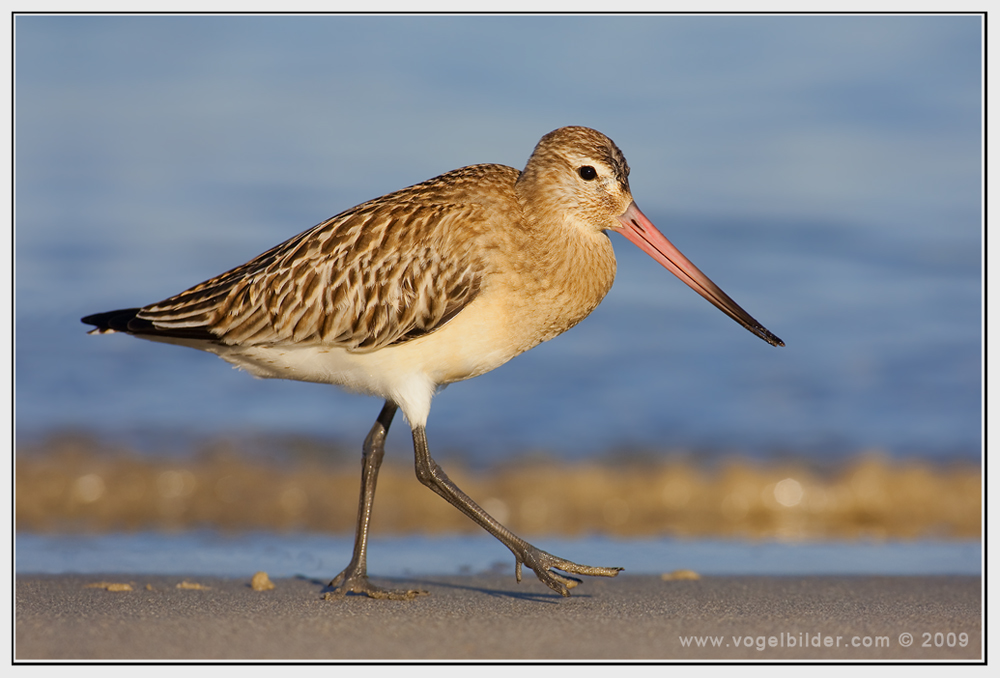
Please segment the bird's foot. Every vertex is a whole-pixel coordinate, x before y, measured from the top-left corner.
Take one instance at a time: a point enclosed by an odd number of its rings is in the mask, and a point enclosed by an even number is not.
[[[529,545],[522,555],[516,555],[516,579],[520,584],[522,563],[534,571],[538,578],[550,588],[564,596],[570,596],[570,590],[580,584],[583,580],[563,575],[553,570],[559,570],[566,573],[593,576],[615,577],[624,568],[618,567],[595,567],[577,564],[560,558]]]
[[[347,593],[362,594],[374,599],[399,600],[411,600],[416,597],[429,594],[422,590],[386,589],[375,585],[370,582],[367,575],[363,573],[350,573],[346,570],[336,576],[328,585],[332,590],[323,594],[323,600],[332,600],[345,597]]]

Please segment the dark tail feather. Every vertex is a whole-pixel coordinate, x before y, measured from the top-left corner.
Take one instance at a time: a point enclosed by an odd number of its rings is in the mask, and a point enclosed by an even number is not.
[[[205,327],[177,328],[164,328],[156,327],[151,321],[136,317],[141,308],[131,308],[95,314],[82,318],[83,323],[96,326],[90,334],[100,334],[116,332],[124,332],[135,335],[141,335],[193,339],[205,341],[217,341],[218,337],[212,334]]]
[[[94,325],[96,329],[90,332],[97,333],[122,332],[133,332],[136,330],[130,329],[130,322],[134,320],[140,308],[131,308],[95,314],[82,318],[82,322],[86,324]]]

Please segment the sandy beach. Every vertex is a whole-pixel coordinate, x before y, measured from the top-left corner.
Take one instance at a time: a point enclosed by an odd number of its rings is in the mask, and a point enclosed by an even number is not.
[[[664,581],[657,576],[629,576],[626,572],[615,580],[586,580],[569,599],[560,597],[531,577],[519,585],[511,577],[488,575],[433,577],[394,582],[426,589],[430,594],[409,602],[379,601],[353,596],[339,600],[322,600],[325,582],[303,578],[274,580],[274,590],[253,591],[249,579],[170,576],[17,576],[15,660],[505,660],[931,660],[976,661],[982,659],[981,586],[979,577],[708,577],[697,580]]]
[[[564,600],[527,573],[520,586],[511,574],[475,568],[457,576],[432,566],[395,585],[427,589],[431,594],[408,602],[376,601],[361,597],[322,600],[327,579],[275,578],[273,590],[256,591],[249,587],[253,570],[238,578],[200,576],[179,562],[180,552],[168,551],[161,569],[136,569],[115,560],[107,569],[131,574],[44,575],[22,564],[16,586],[16,659],[21,660],[832,660],[981,660],[981,579],[977,576],[705,576],[697,580],[663,581],[658,574],[625,573],[613,580],[587,580]],[[678,537],[823,543],[978,539],[981,534],[981,470],[962,466],[944,467],[870,457],[822,472],[803,463],[757,464],[736,460],[711,469],[671,462],[614,466],[537,463],[500,467],[488,473],[452,473],[459,483],[523,535],[567,538],[596,531],[619,538]],[[351,534],[357,511],[357,469],[334,460],[279,463],[219,451],[178,459],[147,458],[126,450],[108,451],[97,440],[70,437],[51,440],[34,454],[18,453],[17,524],[27,534],[173,533],[191,529]],[[377,535],[464,534],[479,528],[413,479],[411,468],[385,465],[373,528]],[[307,572],[316,548],[312,542],[287,548],[296,568],[282,573]],[[69,559],[54,571],[107,572]],[[195,541],[177,546],[181,549],[211,549]],[[857,572],[882,572],[873,560]],[[140,546],[116,544],[123,557]],[[331,572],[344,565],[346,545]],[[258,546],[244,547],[250,564]]]

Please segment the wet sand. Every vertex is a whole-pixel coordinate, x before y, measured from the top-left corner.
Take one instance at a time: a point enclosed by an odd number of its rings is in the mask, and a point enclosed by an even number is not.
[[[978,466],[940,464],[867,455],[825,470],[812,467],[804,459],[767,463],[735,458],[708,469],[693,462],[656,454],[642,461],[568,463],[544,459],[527,460],[477,472],[464,471],[460,464],[444,463],[450,477],[499,521],[521,536],[606,534],[626,537],[663,536],[798,540],[909,539],[979,539],[982,533],[982,473]],[[92,533],[155,530],[174,531],[209,526],[225,530],[297,531],[354,534],[358,503],[360,456],[344,451],[344,458],[318,459],[322,445],[298,440],[273,446],[281,461],[237,453],[249,444],[219,444],[183,458],[152,458],[84,436],[66,436],[49,439],[37,447],[19,446],[16,468],[16,518],[18,530],[40,533]],[[381,535],[478,533],[481,529],[416,480],[411,465],[384,464],[373,519],[373,532]]]
[[[518,585],[511,576],[484,575],[437,577],[379,582],[427,589],[431,594],[411,601],[377,601],[355,596],[333,601],[321,599],[326,582],[301,578],[274,580],[274,590],[254,591],[246,579],[169,576],[18,576],[16,584],[16,660],[188,659],[251,660],[741,660],[982,660],[980,578],[974,577],[708,577],[697,580],[664,581],[659,577],[622,575],[613,580],[587,580],[568,598],[559,597],[533,578]]]

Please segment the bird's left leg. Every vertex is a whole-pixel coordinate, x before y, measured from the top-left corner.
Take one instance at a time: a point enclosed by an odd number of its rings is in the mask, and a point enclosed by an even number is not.
[[[387,432],[397,408],[394,403],[387,400],[376,421],[365,440],[363,451],[363,467],[355,541],[352,559],[347,567],[328,584],[334,590],[324,595],[326,599],[342,597],[348,592],[361,593],[373,598],[401,600],[407,600],[427,592],[416,590],[394,590],[384,589],[373,584],[369,581],[367,573],[367,551],[370,521],[372,510],[378,473],[384,454],[384,443]]]
[[[596,567],[581,565],[560,558],[539,549],[517,536],[491,516],[452,482],[441,468],[430,456],[424,426],[415,426],[413,432],[416,473],[419,480],[485,529],[511,550],[516,560],[516,578],[520,583],[522,563],[531,568],[542,582],[565,597],[570,595],[570,590],[582,581],[578,579],[564,576],[552,570],[557,569],[567,573],[592,576],[615,576],[624,568],[612,567]]]

